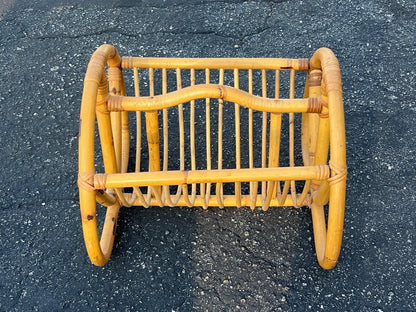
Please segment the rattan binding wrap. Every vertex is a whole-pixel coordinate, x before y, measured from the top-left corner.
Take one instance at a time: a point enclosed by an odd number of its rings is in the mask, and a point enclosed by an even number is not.
[[[95,265],[104,265],[110,257],[119,209],[123,206],[200,206],[206,209],[211,206],[260,207],[264,210],[278,206],[311,207],[318,261],[323,268],[330,269],[336,264],[341,247],[347,174],[341,77],[337,59],[329,49],[321,48],[309,59],[260,58],[256,59],[232,58],[216,58],[204,59],[120,57],[112,45],[103,45],[93,54],[85,76],[80,122],[78,181],[82,222],[86,247],[91,260]],[[108,207],[101,238],[98,237],[96,202]],[[100,140],[102,164],[95,163],[98,155],[94,149],[95,125],[97,121]],[[303,97],[296,93],[298,76],[303,78]],[[125,79],[131,81],[132,94],[126,96]],[[329,208],[327,219],[324,210],[326,204]],[[103,170],[95,172],[101,165]]]

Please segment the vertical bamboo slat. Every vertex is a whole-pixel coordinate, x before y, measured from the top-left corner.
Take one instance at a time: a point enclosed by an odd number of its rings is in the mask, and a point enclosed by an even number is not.
[[[110,112],[111,124],[112,129],[114,146],[117,164],[117,171],[121,171],[121,157],[122,145],[121,122],[121,113],[119,112]]]
[[[190,105],[190,136],[191,164],[191,170],[196,170],[196,162],[195,139],[195,100],[191,100]],[[192,194],[191,198],[191,202],[194,203],[196,198],[196,184],[192,184],[191,189]],[[190,72],[190,85],[193,86],[195,85],[195,69],[191,69]]]
[[[270,122],[269,145],[269,167],[279,167],[280,143],[282,116],[280,113],[270,113]],[[272,198],[277,196],[276,183],[279,190],[278,192],[280,193],[280,183],[277,181],[269,181],[267,189],[267,197],[265,202],[262,208],[265,212],[268,209]],[[275,98],[280,98],[280,71],[276,69],[275,74]]]
[[[138,172],[140,171],[141,157],[141,133],[142,129],[141,118],[141,112],[137,110],[136,115],[136,158],[135,171]],[[140,91],[139,76],[138,69],[134,67],[133,71],[134,77],[134,84],[135,96],[138,97],[140,96]]]
[[[168,171],[169,148],[169,139],[168,118],[168,109],[164,107],[163,112],[163,164],[163,171]],[[166,94],[167,92],[167,69],[163,67],[162,72],[162,94]]]
[[[128,112],[122,112],[121,116],[122,134],[122,144],[121,165],[121,172],[127,172],[128,168],[129,157],[130,145],[130,138],[129,121]]]
[[[262,117],[262,145],[261,143],[262,149],[262,162],[261,166],[262,168],[266,168],[267,162],[267,145],[266,147],[267,141],[267,122],[268,116],[267,112],[263,112]],[[266,70],[263,69],[261,72],[262,82],[262,97],[267,97],[267,83]],[[262,206],[264,207],[266,199],[267,185],[266,181],[262,181],[262,188],[261,192],[262,196]]]
[[[294,129],[295,127],[295,117],[294,113],[289,113],[289,140],[290,144],[289,148],[290,160],[290,167],[294,167],[295,165],[295,145],[294,147],[295,141],[294,135],[295,133]],[[289,96],[290,100],[295,98],[295,72],[292,68],[292,70],[290,70],[290,85]],[[291,179],[290,183],[291,195],[294,202],[295,204],[296,202],[296,188],[295,181]]]
[[[163,111],[163,118],[162,116],[163,124],[163,165],[162,170],[168,172],[169,148],[169,134],[168,113],[168,109],[164,108]],[[171,201],[169,186],[165,185],[162,188],[162,196],[161,200],[169,206],[173,207],[175,203]],[[167,69],[162,67],[162,94],[167,94]]]
[[[273,121],[270,123],[274,123],[276,128],[276,137],[273,141],[275,145],[275,150],[274,155],[270,158],[272,158],[272,161],[275,166],[279,166],[280,150],[281,134],[282,118],[282,114],[280,113],[276,113],[278,114],[273,114]],[[276,70],[275,73],[275,98],[280,98],[280,70]],[[275,183],[277,184],[277,188],[273,190],[273,197],[279,196],[281,191],[280,188],[280,180]]]
[[[146,128],[148,145],[149,157],[149,171],[160,171],[160,157],[159,134],[159,130],[158,111],[153,111],[151,112],[146,112]],[[150,96],[154,96],[154,72],[153,68],[149,68],[148,72],[149,76],[149,92]],[[155,197],[158,197],[158,193],[161,191],[161,187],[150,187]],[[150,194],[150,191],[147,193]]]
[[[150,112],[146,112],[146,125],[147,137],[149,153],[149,171],[160,171],[160,162],[159,139],[159,133],[158,114],[157,110]],[[149,68],[149,92],[150,96],[154,96],[154,72],[153,68]]]
[[[253,152],[254,154],[253,143],[253,109],[250,108],[248,113],[249,115],[248,129],[249,133],[249,168],[253,168],[254,166],[254,157]],[[250,206],[251,210],[254,210],[256,206],[257,195],[258,191],[258,182],[250,182]],[[252,69],[248,69],[248,90],[249,94],[253,94],[253,73]]]
[[[223,155],[223,101],[222,99],[218,99],[218,166],[217,164],[218,169],[222,169]],[[223,197],[223,187],[222,183],[217,183],[216,186],[216,193],[217,201],[219,204],[219,208],[224,208]],[[224,70],[220,68],[219,73],[219,85],[223,85],[224,83]]]
[[[141,158],[141,112],[137,111],[136,114],[136,143],[135,166],[135,172],[140,172]],[[139,77],[138,68],[133,68],[133,76],[134,92],[136,97],[140,96],[140,90]],[[144,199],[142,192],[137,188],[133,188],[133,193],[130,204],[133,204],[136,200],[138,197],[142,206],[147,207],[146,201]]]
[[[236,168],[239,169],[241,168],[241,149],[240,126],[240,105],[236,103],[235,104],[235,139],[236,161]],[[236,205],[238,209],[239,208],[241,207],[241,183],[236,181],[235,186]],[[234,87],[239,90],[239,73],[238,69],[234,69]]]
[[[206,162],[207,170],[211,170],[211,133],[210,112],[210,98],[206,98],[205,106],[205,110],[206,138]],[[206,206],[203,208],[207,208],[209,203],[211,188],[211,183],[207,183],[206,188],[205,198]],[[209,69],[205,69],[205,79],[206,84],[210,84],[210,71]],[[202,190],[201,193],[202,195]]]
[[[179,139],[180,161],[180,170],[185,170],[185,136],[183,110],[183,103],[178,106],[178,117]],[[176,204],[180,198],[182,190],[185,202],[188,206],[192,206],[191,202],[189,201],[187,184],[178,187],[177,193],[174,200],[174,204]],[[182,80],[181,71],[178,67],[176,70],[177,88],[179,91],[182,87]]]

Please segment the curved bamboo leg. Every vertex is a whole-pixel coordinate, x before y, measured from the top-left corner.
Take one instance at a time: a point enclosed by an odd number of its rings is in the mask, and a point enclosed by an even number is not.
[[[79,174],[78,179],[81,215],[85,244],[91,261],[96,265],[104,265],[109,259],[114,241],[116,225],[120,204],[111,194],[99,191],[94,188],[94,177],[95,173],[94,156],[95,119],[96,115],[99,126],[104,163],[107,173],[117,172],[117,164],[112,135],[110,115],[106,109],[106,103],[108,96],[107,80],[105,76],[105,67],[106,63],[111,67],[120,67],[120,58],[114,47],[109,45],[103,45],[95,52],[91,58],[84,81],[84,88],[81,109],[79,141]],[[100,240],[99,238],[97,224],[96,203],[97,201],[108,207]]]
[[[347,172],[346,161],[345,126],[342,96],[341,77],[338,62],[332,51],[326,48],[321,48],[314,55],[311,60],[311,69],[322,69],[322,101],[328,104],[328,116],[324,112],[320,117],[315,164],[320,164],[327,161],[328,149],[328,144],[330,149],[330,156],[329,165],[331,172],[331,176],[328,180],[319,182],[319,187],[313,196],[311,206],[316,252],[318,261],[321,267],[325,269],[332,269],[336,264],[339,256],[342,241],[344,218],[346,182]],[[328,217],[327,226],[325,219],[324,206],[329,200]],[[323,128],[327,128],[325,132]]]
[[[331,269],[336,265],[339,255],[342,241],[345,205],[345,180],[329,186],[328,182],[323,182],[311,205],[315,245],[318,262],[325,269]],[[329,195],[328,227],[326,224],[324,209],[324,205],[328,198]]]
[[[95,192],[90,192],[80,189],[80,196],[81,216],[83,228],[84,239],[88,254],[92,263],[98,266],[102,266],[108,262],[111,253],[116,232],[116,228],[120,204],[117,202],[107,208],[105,219],[101,235],[101,239],[99,239],[97,227],[96,200]]]

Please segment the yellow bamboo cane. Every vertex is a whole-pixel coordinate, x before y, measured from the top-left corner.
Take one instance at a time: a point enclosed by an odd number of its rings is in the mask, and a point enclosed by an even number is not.
[[[81,214],[85,244],[91,261],[97,265],[104,265],[110,257],[120,207],[136,205],[149,206],[165,206],[238,207],[243,206],[268,208],[278,206],[311,206],[316,252],[319,264],[326,269],[334,268],[340,252],[344,218],[347,166],[346,162],[345,131],[341,79],[338,61],[332,51],[326,48],[318,49],[310,60],[304,59],[262,58],[253,59],[237,58],[207,58],[203,59],[127,57],[120,58],[114,46],[102,45],[92,56],[85,76],[80,119],[78,182]],[[171,169],[169,147],[169,108],[177,106],[179,157],[177,169]],[[134,172],[129,172],[130,133],[128,111],[135,111],[137,120],[136,161]],[[281,152],[282,114],[289,114],[288,136],[289,166],[280,166]],[[97,120],[105,173],[95,173],[94,137],[95,120]],[[297,157],[295,115],[302,113],[301,142],[303,167],[294,163]],[[295,71],[307,71],[304,98],[296,98]],[[126,96],[123,69],[133,68],[135,96]],[[96,201],[107,208],[101,239],[97,230]],[[280,93],[281,75],[282,71],[290,71],[289,98],[284,98]],[[148,72],[149,96],[143,96],[140,90],[139,70]],[[248,113],[248,151],[244,151],[242,142],[247,128],[242,126],[245,108]],[[141,112],[145,112],[147,144],[148,149],[142,148]],[[233,164],[233,168],[225,169],[225,152],[227,148],[235,148],[235,159],[227,161]],[[268,97],[268,73],[271,69],[275,72],[274,91],[273,98]],[[200,161],[197,147],[201,128],[205,139],[205,154]],[[261,126],[261,142],[255,142],[255,117],[258,112]],[[169,70],[176,71],[177,89],[169,92]],[[224,127],[226,123],[234,125],[234,132],[231,147]],[[148,171],[140,172],[141,158],[150,160]],[[256,70],[261,76],[260,91],[254,92]],[[205,104],[205,115],[198,112],[197,103],[202,98]],[[211,119],[211,109],[218,104],[218,120]],[[234,75],[233,85],[226,85],[227,70]],[[206,71],[203,83],[197,82],[197,71]],[[163,142],[159,137],[159,117],[163,120]],[[233,192],[224,194],[226,183],[234,185]],[[211,153],[216,132],[218,153]],[[244,88],[243,77],[248,72],[248,90]],[[203,115],[203,128],[194,123]],[[255,161],[255,155],[261,155],[261,168]],[[303,189],[299,196],[296,189],[304,180]],[[184,118],[189,101],[189,120]],[[229,114],[229,106],[234,102],[234,113]],[[188,74],[190,84],[183,86],[185,79]],[[162,69],[162,79],[160,83],[157,73]],[[163,169],[159,156],[163,149]],[[327,220],[324,206],[329,203]],[[162,94],[156,92],[161,82]],[[141,192],[143,188],[148,188],[147,195]],[[247,152],[248,164],[243,163]],[[207,169],[198,169],[200,163]],[[243,187],[246,183],[249,187],[247,192]],[[188,160],[191,169],[186,171]],[[285,181],[282,191],[280,181]],[[172,186],[177,190],[171,195]],[[258,195],[259,182],[262,186]],[[189,121],[189,128],[184,126]]]

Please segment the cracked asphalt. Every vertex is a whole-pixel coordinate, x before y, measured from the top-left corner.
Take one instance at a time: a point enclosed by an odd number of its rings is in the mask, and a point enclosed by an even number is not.
[[[347,1],[206,1],[189,0],[97,1],[62,0],[14,1],[0,1],[0,143],[1,176],[0,184],[0,311],[374,311],[416,311],[416,239],[415,235],[416,181],[415,150],[416,88],[416,4],[413,0]],[[112,43],[122,55],[201,57],[309,57],[321,46],[329,46],[339,58],[343,79],[349,172],[343,245],[338,265],[331,271],[322,271],[315,259],[309,209],[279,208],[252,212],[247,208],[211,209],[191,208],[129,208],[121,211],[113,255],[105,267],[96,267],[90,264],[83,242],[76,184],[78,120],[83,78],[88,61],[94,50],[103,43]]]

